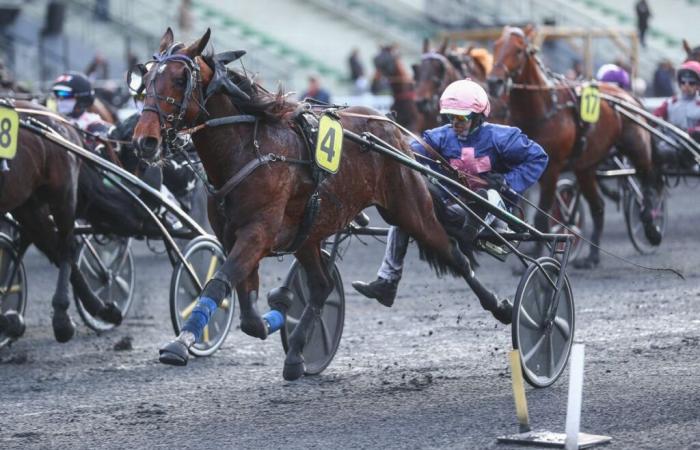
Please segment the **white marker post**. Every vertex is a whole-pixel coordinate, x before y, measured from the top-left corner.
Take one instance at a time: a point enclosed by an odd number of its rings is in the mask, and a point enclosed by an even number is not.
[[[566,433],[565,450],[575,450],[579,448],[579,433],[581,413],[584,364],[584,344],[574,344],[572,347],[570,363],[570,376],[566,422]]]
[[[513,383],[513,390],[518,420],[520,427],[520,434],[497,437],[499,443],[530,445],[537,445],[562,448],[569,450],[584,448],[606,443],[611,441],[611,437],[584,433],[579,432],[581,413],[584,358],[584,344],[573,344],[570,356],[569,370],[570,370],[569,390],[566,421],[566,434],[552,432],[544,430],[530,431],[529,419],[522,377],[518,349],[510,353],[511,360]]]

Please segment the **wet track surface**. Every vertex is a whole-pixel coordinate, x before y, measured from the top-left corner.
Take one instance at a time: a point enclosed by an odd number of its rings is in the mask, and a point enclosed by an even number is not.
[[[283,350],[277,335],[262,342],[233,329],[222,349],[210,358],[192,359],[187,367],[166,367],[157,362],[157,348],[172,337],[168,305],[171,269],[166,256],[152,254],[142,242],[136,243],[136,301],[122,327],[99,336],[84,326],[72,305],[71,310],[79,330],[67,345],[54,342],[49,307],[57,271],[33,249],[25,258],[30,292],[25,336],[8,348],[0,350],[0,448],[510,448],[496,443],[496,436],[517,432],[507,355],[511,347],[510,327],[500,325],[481,308],[462,280],[450,278],[436,279],[412,245],[396,305],[391,310],[360,296],[349,286],[352,279],[373,279],[385,246],[371,238],[365,238],[366,246],[354,239],[340,264],[347,298],[345,330],[336,358],[322,375],[288,383],[282,379]],[[586,343],[586,352],[581,431],[612,436],[611,449],[700,448],[700,209],[697,202],[698,189],[676,188],[671,194],[667,235],[658,256],[639,257],[628,241],[621,213],[609,204],[603,243],[607,249],[643,264],[678,267],[687,276],[685,281],[663,274],[641,271],[604,256],[600,268],[592,272],[570,271],[576,303],[576,341]],[[531,422],[535,428],[564,432],[568,371],[550,389],[526,389]],[[506,266],[484,254],[478,274],[502,295],[513,296],[519,280],[510,271],[514,258]],[[292,259],[266,261],[261,270],[262,296],[280,284]],[[117,351],[113,346],[125,336],[133,338],[133,350]]]

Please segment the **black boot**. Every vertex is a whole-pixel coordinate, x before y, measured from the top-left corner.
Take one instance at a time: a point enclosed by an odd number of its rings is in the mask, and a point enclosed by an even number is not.
[[[366,283],[361,281],[355,281],[351,284],[357,291],[367,297],[376,299],[383,305],[390,308],[393,304],[397,293],[398,281],[391,281],[378,277],[377,280],[370,283]]]

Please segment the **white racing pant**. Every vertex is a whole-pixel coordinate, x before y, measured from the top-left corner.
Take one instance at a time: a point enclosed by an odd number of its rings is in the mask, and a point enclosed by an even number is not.
[[[410,237],[407,233],[395,226],[391,226],[389,229],[385,251],[384,258],[377,274],[381,278],[391,281],[397,282],[401,279],[404,261],[408,246]],[[507,224],[489,213],[483,220],[498,232],[505,232],[509,231]],[[506,211],[505,203],[499,193],[496,190],[490,189],[487,192],[487,200],[492,204]]]

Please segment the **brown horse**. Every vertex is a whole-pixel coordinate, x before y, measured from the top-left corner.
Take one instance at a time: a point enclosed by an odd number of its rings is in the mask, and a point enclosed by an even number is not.
[[[424,257],[440,272],[448,271],[463,277],[477,294],[483,307],[505,322],[510,322],[510,305],[501,301],[476,280],[467,259],[437,220],[430,193],[422,176],[397,162],[346,140],[337,174],[315,181],[305,140],[296,129],[292,118],[300,105],[285,99],[282,93],[270,94],[251,80],[233,71],[227,71],[224,65],[245,52],[233,52],[217,57],[201,55],[210,37],[209,29],[199,40],[188,46],[173,42],[172,30],[168,29],[161,40],[159,54],[144,78],[146,99],[143,113],[134,133],[134,140],[145,158],[157,159],[162,141],[185,127],[194,127],[193,142],[211,182],[218,192],[209,202],[210,221],[227,254],[226,260],[201,293],[197,306],[176,339],[161,349],[161,363],[184,365],[187,360],[187,350],[199,337],[211,314],[235,286],[240,303],[242,332],[265,340],[269,332],[256,307],[259,284],[258,266],[262,258],[283,251],[292,251],[308,275],[308,286],[311,298],[290,338],[283,374],[286,379],[296,379],[304,373],[303,349],[310,331],[333,287],[328,269],[321,259],[321,241],[344,227],[364,208],[374,204],[385,220],[402,228],[416,239]],[[409,147],[395,125],[379,119],[375,110],[363,107],[351,107],[338,112],[343,128],[357,133],[367,131],[379,136],[406,154],[411,155]],[[297,239],[309,200],[315,193],[320,196],[320,212],[302,242]],[[227,126],[207,126],[204,119],[231,120]]]
[[[682,44],[683,44],[683,48],[686,53],[686,61],[695,61],[700,62],[700,46],[691,47],[686,39],[683,39]]]
[[[21,126],[18,131],[17,154],[9,163],[9,171],[0,172],[0,214],[10,212],[21,226],[20,255],[33,242],[59,269],[59,275],[52,303],[54,313],[52,321],[56,340],[62,343],[70,340],[74,333],[74,325],[67,311],[69,304],[69,281],[89,313],[108,322],[117,324],[121,322],[121,314],[114,304],[105,305],[90,290],[75,261],[74,223],[76,218],[77,191],[80,163],[74,156],[58,145]],[[62,121],[53,119],[50,111],[33,103],[17,101],[16,108],[36,111],[42,115],[22,112],[20,118],[31,116],[61,133],[64,137],[72,142],[82,145],[81,138],[74,129]]]
[[[395,113],[397,122],[409,130],[415,132],[423,131],[425,128],[423,124],[423,116],[418,110],[416,103],[416,94],[415,85],[410,73],[406,69],[400,58],[398,49],[395,46],[391,45],[382,47],[380,52],[373,60],[375,71],[373,79],[385,78],[389,81],[394,101],[390,109]]]
[[[475,48],[448,50],[448,40],[444,41],[439,49],[431,52],[428,40],[424,40],[423,51],[420,63],[413,66],[416,89],[416,102],[418,109],[423,115],[424,129],[434,128],[441,124],[439,109],[439,99],[442,93],[449,84],[460,79],[470,78],[485,87],[486,77],[491,69],[489,58],[484,55],[483,49]],[[491,114],[488,120],[495,123],[507,123],[507,109],[504,102],[494,96],[490,96]],[[478,59],[473,55],[479,55]]]
[[[593,267],[599,263],[599,244],[603,226],[604,201],[599,194],[596,172],[597,165],[609,156],[611,148],[615,146],[633,162],[643,186],[644,202],[642,219],[647,237],[652,244],[658,245],[662,237],[653,223],[651,214],[657,179],[653,171],[651,155],[652,146],[650,133],[617,113],[612,105],[604,101],[600,102],[600,117],[596,123],[585,125],[578,118],[578,101],[572,86],[567,82],[548,73],[539,61],[530,43],[535,31],[531,26],[524,30],[506,26],[502,35],[494,44],[494,68],[489,78],[489,86],[492,95],[501,95],[508,89],[511,124],[519,127],[531,138],[539,143],[549,155],[549,165],[540,181],[541,189],[539,204],[540,210],[549,211],[553,203],[557,179],[561,171],[568,167],[574,171],[584,195],[590,206],[594,227],[591,240],[593,245],[587,258],[573,262],[579,267]],[[638,105],[635,98],[620,88],[609,84],[602,84],[599,91]],[[536,217],[536,226],[541,230],[547,230],[547,217],[539,212]]]

